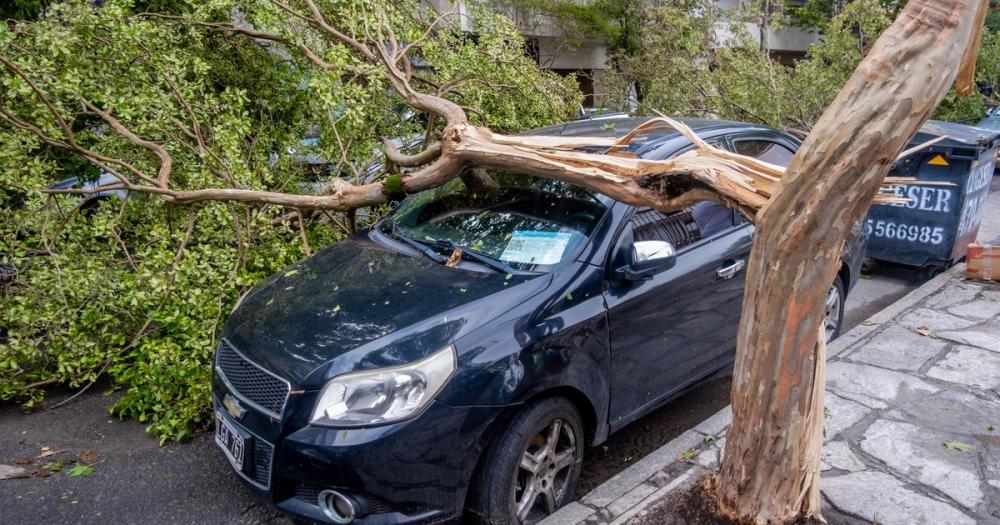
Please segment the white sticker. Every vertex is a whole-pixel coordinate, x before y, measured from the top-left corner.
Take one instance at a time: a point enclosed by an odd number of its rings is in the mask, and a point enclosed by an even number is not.
[[[515,231],[500,257],[503,260],[509,262],[549,265],[560,262],[572,236],[572,233],[536,231]]]

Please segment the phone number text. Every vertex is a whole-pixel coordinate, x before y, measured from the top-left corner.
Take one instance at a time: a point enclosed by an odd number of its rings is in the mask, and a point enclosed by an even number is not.
[[[928,244],[938,245],[942,243],[944,239],[944,231],[943,227],[937,227],[910,225],[888,221],[868,219],[866,222],[866,230],[869,235],[889,239],[895,239],[900,241],[917,242]]]

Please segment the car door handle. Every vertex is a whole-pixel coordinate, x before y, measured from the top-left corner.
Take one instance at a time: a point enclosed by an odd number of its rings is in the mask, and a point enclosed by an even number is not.
[[[745,259],[737,259],[732,263],[717,270],[716,273],[717,277],[721,279],[729,279],[733,277],[745,267]]]

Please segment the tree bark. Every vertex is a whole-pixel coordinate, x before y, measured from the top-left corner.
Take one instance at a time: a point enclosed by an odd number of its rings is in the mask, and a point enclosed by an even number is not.
[[[773,195],[757,216],[757,235],[749,262],[732,389],[733,417],[718,481],[721,510],[739,522],[790,523],[804,516],[820,517],[819,461],[822,442],[825,345],[817,343],[827,292],[839,268],[839,252],[848,233],[862,221],[894,159],[939,104],[956,78],[960,58],[977,42],[982,26],[978,16],[985,0],[910,0],[893,25],[884,33],[802,145]]]

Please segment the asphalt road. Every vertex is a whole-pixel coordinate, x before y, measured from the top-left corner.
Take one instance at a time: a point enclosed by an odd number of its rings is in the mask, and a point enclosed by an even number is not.
[[[132,420],[119,421],[106,414],[114,396],[106,396],[96,387],[76,401],[58,409],[37,411],[28,415],[13,405],[0,406],[0,465],[16,465],[17,460],[30,461],[25,467],[37,468],[63,460],[63,470],[44,477],[34,476],[22,479],[0,479],[0,524],[106,523],[253,524],[286,524],[290,522],[253,497],[235,477],[207,434],[199,435],[189,442],[162,447],[146,433],[142,424]],[[720,375],[615,434],[604,446],[589,450],[578,494],[582,494],[667,441],[724,407],[729,401],[729,376]],[[873,264],[871,278],[860,281],[846,302],[845,331],[888,305],[921,284],[914,274],[901,267]],[[979,240],[1000,245],[1000,176],[994,180]],[[71,478],[67,473],[74,461],[85,455],[93,464],[93,474]],[[71,393],[52,393],[47,402],[50,406]],[[37,459],[45,451],[65,451]]]

